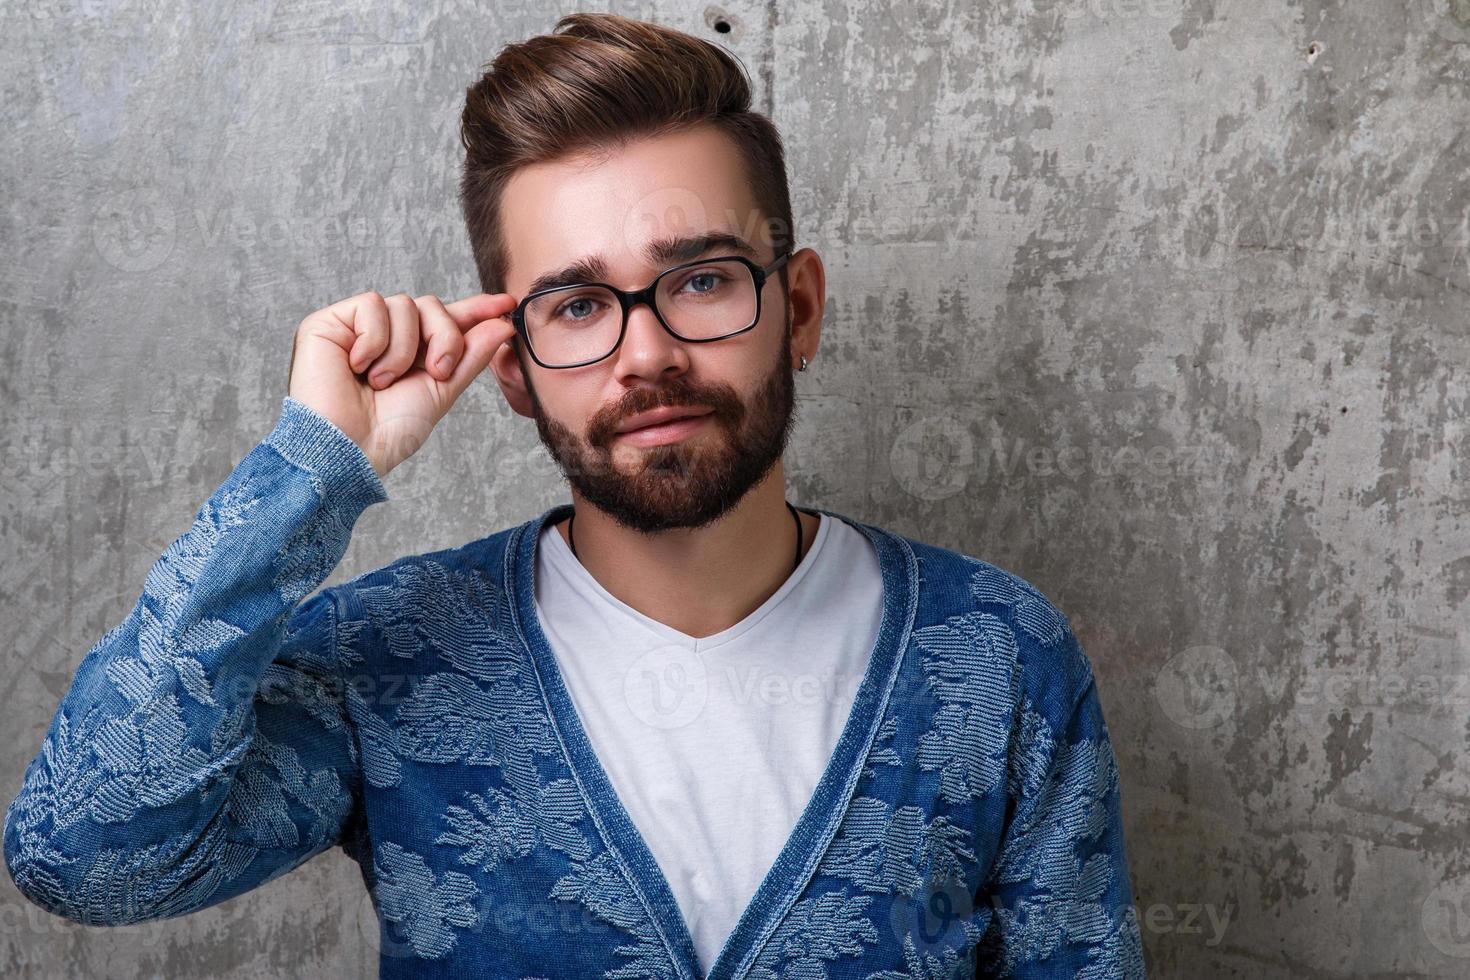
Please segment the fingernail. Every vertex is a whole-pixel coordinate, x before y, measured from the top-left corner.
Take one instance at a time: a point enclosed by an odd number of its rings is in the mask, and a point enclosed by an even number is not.
[[[454,358],[452,354],[445,354],[440,357],[437,362],[437,366],[441,372],[449,371],[452,367],[454,362]]]
[[[386,386],[392,382],[397,375],[391,371],[382,371],[372,377],[372,384],[380,386]]]

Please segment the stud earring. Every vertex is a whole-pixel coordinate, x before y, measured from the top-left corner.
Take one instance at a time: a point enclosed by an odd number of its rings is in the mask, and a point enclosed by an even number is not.
[[[807,368],[809,362],[805,355],[800,355],[800,362],[798,370],[804,372]]]

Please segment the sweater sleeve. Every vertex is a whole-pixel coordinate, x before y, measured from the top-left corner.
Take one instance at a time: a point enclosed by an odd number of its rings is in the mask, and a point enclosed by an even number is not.
[[[990,904],[995,912],[979,950],[977,976],[1093,980],[1146,977],[1145,965],[1124,840],[1118,770],[1091,669],[1067,712],[1053,723],[1031,708],[1022,711],[1018,757],[1009,777],[1018,798],[979,900]],[[1076,644],[1075,637],[1066,629],[1065,643]]]
[[[357,445],[327,419],[287,395],[274,430],[247,454],[147,573],[141,595],[129,614],[84,656],[5,815],[3,856],[20,893],[49,912],[86,924],[120,925],[181,915],[228,899],[285,873],[339,842],[360,804],[358,748],[346,713],[336,646],[337,600],[331,588],[308,598],[339,562],[359,513],[388,496],[375,470]]]

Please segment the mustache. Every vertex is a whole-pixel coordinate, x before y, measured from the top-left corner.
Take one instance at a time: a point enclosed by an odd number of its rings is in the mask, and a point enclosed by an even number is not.
[[[727,386],[720,385],[700,387],[682,383],[668,388],[656,390],[644,388],[632,390],[613,408],[600,412],[589,425],[588,440],[592,445],[605,446],[611,443],[621,425],[628,419],[640,413],[659,408],[706,408],[715,421],[734,418],[743,413],[741,402],[735,392]]]

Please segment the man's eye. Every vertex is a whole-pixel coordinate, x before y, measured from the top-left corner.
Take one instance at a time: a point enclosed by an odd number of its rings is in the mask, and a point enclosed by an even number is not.
[[[587,309],[597,305],[594,298],[583,296],[566,301],[558,307],[555,315],[558,319],[566,316],[575,321],[586,318],[592,315],[595,309]]]
[[[692,283],[708,280],[714,280],[711,284],[704,288],[695,288],[690,291],[696,294],[709,293],[715,291],[722,284],[727,281],[727,277],[718,272],[709,271],[692,274],[685,282],[683,286],[687,287]]]

